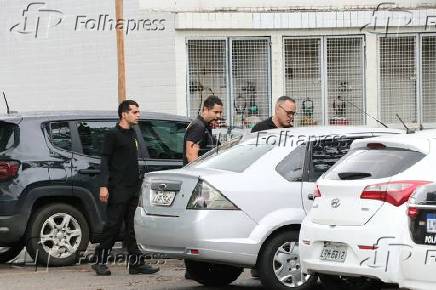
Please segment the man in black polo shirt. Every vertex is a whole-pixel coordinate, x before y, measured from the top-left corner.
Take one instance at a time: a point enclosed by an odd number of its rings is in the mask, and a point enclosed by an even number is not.
[[[104,276],[112,275],[107,266],[107,260],[111,250],[119,234],[123,222],[125,222],[127,235],[126,239],[126,243],[128,251],[129,274],[152,274],[159,270],[143,263],[141,259],[141,254],[136,242],[134,228],[134,215],[138,202],[138,197],[140,186],[140,181],[138,161],[138,146],[137,137],[132,127],[137,124],[140,116],[139,107],[135,101],[129,100],[125,100],[118,106],[119,123],[106,134],[104,141],[100,167],[100,201],[107,204],[106,212],[107,216],[106,222],[101,243],[96,248],[95,252],[97,259],[97,263],[92,266],[97,275]]]
[[[183,157],[184,165],[196,159],[217,145],[217,141],[212,134],[211,124],[221,118],[223,109],[223,104],[220,98],[212,95],[205,99],[203,105],[203,109],[200,115],[189,124],[186,131],[184,139],[184,144]]]
[[[277,128],[286,128],[293,127],[294,117],[296,110],[296,104],[295,100],[287,96],[282,96],[278,98],[275,107],[275,112],[273,116],[265,120],[258,123],[252,128],[251,133],[265,130]]]
[[[273,116],[265,120],[258,123],[253,127],[251,131],[252,133],[265,130],[277,128],[288,128],[293,127],[294,117],[296,110],[296,104],[295,100],[287,96],[282,96],[278,98],[275,107],[275,112]],[[251,269],[251,273],[253,277],[258,277],[258,273],[255,269]]]

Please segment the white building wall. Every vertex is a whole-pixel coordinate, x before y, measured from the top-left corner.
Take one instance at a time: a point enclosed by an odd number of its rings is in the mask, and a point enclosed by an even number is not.
[[[222,0],[218,1],[212,0],[185,0],[181,1],[171,0],[139,0],[141,8],[162,11],[162,10],[175,11],[195,11],[218,10],[226,11],[241,10],[258,10],[278,10],[301,9],[339,9],[362,8],[369,8],[378,5],[384,1],[372,0],[361,1],[357,0],[325,0],[311,1],[310,3],[298,0],[272,0],[268,1],[258,0],[240,0],[236,1],[232,0]],[[434,0],[395,0],[396,7],[404,7],[408,8],[419,7],[425,7],[435,5]]]
[[[0,1],[0,91],[5,91],[12,109],[21,111],[41,110],[99,109],[112,110],[116,108],[118,102],[117,93],[117,55],[115,30],[110,31],[107,26],[105,30],[85,30],[82,24],[75,30],[77,16],[86,16],[86,20],[107,14],[109,18],[115,18],[114,0],[91,1],[79,0],[46,0],[46,5],[32,6],[32,12],[26,13],[28,20],[27,32],[31,32],[35,27],[38,15],[40,20],[37,38],[33,33],[24,34],[22,11],[33,1],[13,0]],[[142,29],[138,31],[130,32],[125,38],[127,89],[127,97],[138,100],[143,110],[161,111],[175,113],[177,107],[173,104],[175,95],[174,26],[174,15],[169,13],[151,13],[140,10],[137,1],[124,1],[124,19],[164,19],[165,29],[156,31]],[[61,12],[45,12],[37,9],[53,9]],[[60,16],[62,22],[55,25]],[[20,25],[10,31],[15,24]]]

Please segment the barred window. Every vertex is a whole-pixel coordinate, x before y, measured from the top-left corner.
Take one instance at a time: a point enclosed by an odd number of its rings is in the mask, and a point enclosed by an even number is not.
[[[328,124],[333,125],[358,125],[365,124],[365,118],[361,111],[365,108],[364,97],[364,87],[363,36],[351,36],[349,37],[290,38],[284,38],[285,86],[286,94],[296,99],[298,112],[295,121],[295,126],[318,125]]]
[[[214,94],[222,99],[225,106],[224,111],[224,117],[226,124],[238,127],[250,127],[269,116],[271,99],[270,92],[270,38],[260,37],[249,38],[205,39],[191,40],[187,41],[188,59],[189,107],[189,117],[195,117],[201,112],[203,100],[210,95]]]

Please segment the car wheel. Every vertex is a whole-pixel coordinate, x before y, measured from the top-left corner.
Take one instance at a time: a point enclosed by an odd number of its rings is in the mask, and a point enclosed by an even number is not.
[[[229,284],[236,280],[244,270],[241,268],[228,265],[215,264],[190,260],[185,260],[186,270],[190,279],[195,281],[206,286],[224,286]]]
[[[0,247],[0,263],[4,263],[8,262],[13,259],[17,257],[19,253],[23,250],[24,246],[21,242],[19,243],[14,244],[16,245],[12,245],[9,247]]]
[[[318,279],[316,275],[307,275],[302,273],[300,264],[298,240],[299,233],[295,231],[282,231],[269,238],[265,243],[259,257],[257,268],[263,286],[268,289],[293,289],[304,290],[309,289],[316,285]]]
[[[32,258],[42,265],[57,266],[65,266],[74,264],[78,260],[80,252],[85,251],[89,242],[89,230],[87,221],[81,213],[75,208],[69,205],[61,203],[56,203],[41,208],[33,214],[27,229],[27,241],[26,248]]]
[[[381,289],[382,285],[380,281],[373,279],[365,277],[356,277],[336,276],[332,275],[318,274],[324,288],[328,290],[346,290],[350,289],[357,290],[377,290]]]

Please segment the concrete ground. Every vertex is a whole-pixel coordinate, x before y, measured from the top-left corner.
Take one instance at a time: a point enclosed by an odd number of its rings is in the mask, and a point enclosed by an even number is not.
[[[128,275],[125,265],[111,265],[112,275],[107,277],[96,276],[90,265],[86,264],[64,267],[56,267],[48,268],[41,266],[36,266],[27,255],[24,250],[20,255],[13,263],[5,264],[0,264],[0,289],[17,290],[26,290],[30,289],[35,290],[63,290],[86,289],[95,290],[118,289],[153,289],[157,290],[170,289],[186,290],[188,289],[209,290],[222,288],[205,287],[193,281],[184,279],[184,263],[180,260],[161,260],[159,265],[161,269],[158,273],[151,275]],[[245,270],[239,279],[224,289],[237,290],[263,289],[259,280],[251,277],[249,270]],[[322,286],[318,286],[315,290],[322,290]],[[385,288],[385,290],[394,290],[397,288]]]

